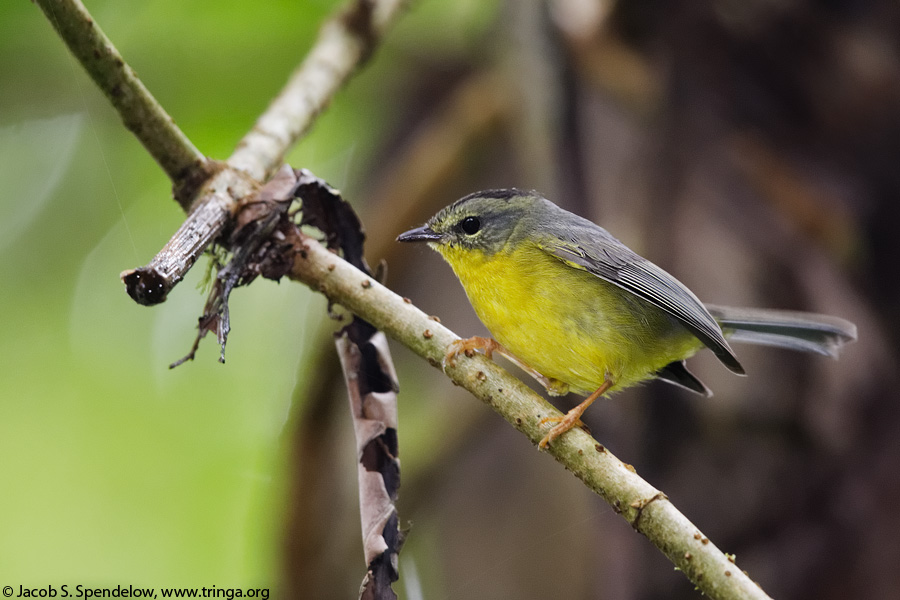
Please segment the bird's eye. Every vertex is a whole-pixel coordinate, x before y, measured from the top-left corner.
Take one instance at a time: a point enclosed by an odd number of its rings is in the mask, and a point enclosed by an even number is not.
[[[461,221],[460,226],[463,232],[468,235],[472,235],[476,233],[480,230],[481,226],[479,218],[474,216],[468,216]]]

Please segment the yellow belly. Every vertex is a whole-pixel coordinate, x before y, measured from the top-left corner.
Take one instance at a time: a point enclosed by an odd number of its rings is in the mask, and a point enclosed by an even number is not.
[[[609,377],[615,382],[613,389],[621,389],[650,378],[665,365],[692,355],[702,344],[674,319],[658,308],[583,270],[569,266],[535,246],[526,246],[510,253],[502,251],[488,257],[479,251],[445,247],[439,249],[460,280],[478,316],[494,337],[518,358],[545,376],[562,381],[573,391],[584,394],[594,391]]]

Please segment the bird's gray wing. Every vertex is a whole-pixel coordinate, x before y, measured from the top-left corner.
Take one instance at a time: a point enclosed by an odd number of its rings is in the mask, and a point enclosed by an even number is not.
[[[546,234],[539,240],[539,246],[548,253],[571,266],[585,270],[654,305],[674,317],[716,354],[719,360],[735,373],[744,374],[744,370],[723,336],[721,328],[704,306],[690,290],[666,271],[636,254],[601,227],[580,218],[579,223],[560,226],[558,230],[547,224],[542,228]]]

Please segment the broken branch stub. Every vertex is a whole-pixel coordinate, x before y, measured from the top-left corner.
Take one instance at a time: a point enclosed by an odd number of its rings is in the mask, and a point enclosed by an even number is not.
[[[230,329],[229,297],[234,288],[251,283],[259,275],[276,281],[292,269],[293,246],[285,241],[288,231],[295,227],[288,212],[297,180],[292,168],[285,166],[252,199],[240,205],[235,213],[233,228],[219,245],[229,253],[229,260],[223,265],[216,265],[217,273],[206,302],[203,315],[198,319],[198,333],[188,354],[171,364],[170,369],[194,358],[202,338],[209,332],[215,332],[220,348],[220,362],[224,362],[225,347]]]

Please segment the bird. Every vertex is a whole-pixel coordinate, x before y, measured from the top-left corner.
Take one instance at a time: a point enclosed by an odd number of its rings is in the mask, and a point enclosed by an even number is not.
[[[509,188],[474,192],[441,209],[423,225],[397,236],[399,242],[424,242],[442,256],[459,279],[474,310],[493,338],[477,337],[456,340],[447,351],[446,362],[453,364],[459,354],[482,350],[489,358],[498,351],[535,377],[552,396],[573,392],[587,397],[563,417],[546,417],[540,424],[556,423],[538,443],[543,450],[580,422],[584,411],[598,398],[651,379],[659,379],[709,397],[712,391],[686,368],[685,359],[707,347],[727,369],[741,376],[746,372],[727,340],[779,347],[836,357],[840,348],[858,337],[854,323],[829,315],[772,309],[739,308],[702,303],[684,284],[652,262],[638,255],[600,226],[566,210],[535,192]]]

